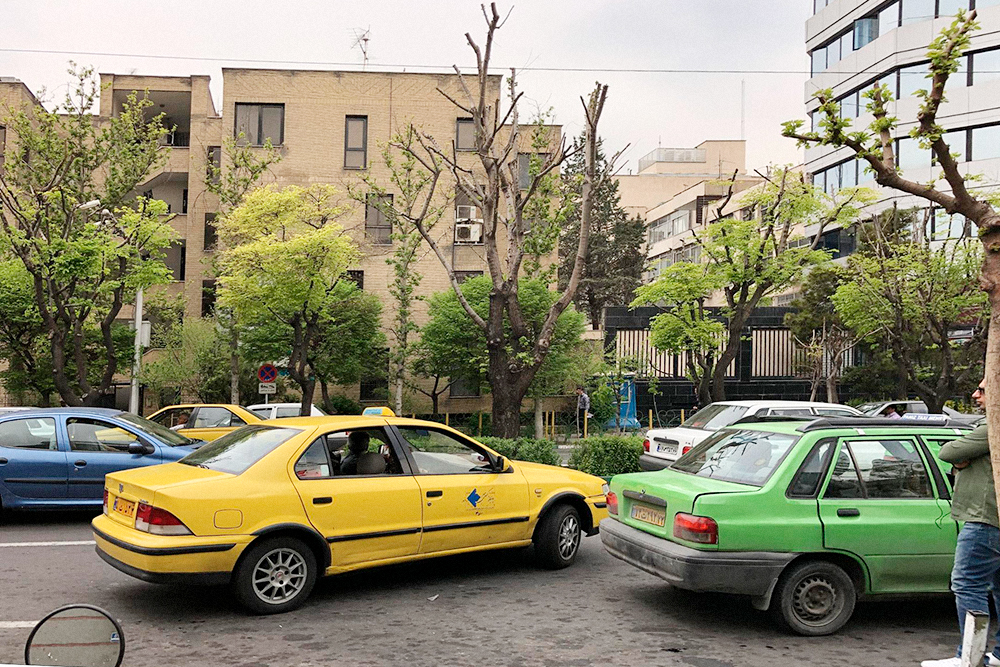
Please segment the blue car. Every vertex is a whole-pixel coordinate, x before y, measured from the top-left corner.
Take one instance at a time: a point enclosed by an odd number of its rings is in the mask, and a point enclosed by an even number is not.
[[[13,412],[0,417],[0,509],[100,508],[103,502],[104,477],[107,473],[179,460],[202,444],[136,415],[118,410],[98,408],[54,408]]]

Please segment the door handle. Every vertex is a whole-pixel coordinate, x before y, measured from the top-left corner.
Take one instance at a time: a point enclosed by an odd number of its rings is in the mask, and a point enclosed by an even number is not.
[[[332,497],[317,497],[312,499],[313,505],[322,505],[331,504],[333,500]]]
[[[427,491],[426,493],[426,497],[431,498],[439,497],[443,496],[443,491],[441,490],[433,490],[431,491]]]
[[[860,516],[860,511],[855,508],[841,508],[837,510],[837,515],[840,517],[855,517]]]
[[[88,464],[86,460],[78,460],[74,462],[74,466],[79,467],[84,467]]]
[[[8,463],[8,459],[3,457],[0,457],[0,465],[5,465]]]

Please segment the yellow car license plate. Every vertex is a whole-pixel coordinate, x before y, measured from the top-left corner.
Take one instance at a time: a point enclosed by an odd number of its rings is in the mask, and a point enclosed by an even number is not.
[[[121,498],[115,498],[113,506],[114,511],[119,513],[127,517],[131,518],[134,516],[135,508],[135,503],[132,501],[125,500]]]
[[[665,511],[644,505],[637,504],[632,506],[631,511],[631,518],[640,521],[652,524],[661,527],[665,526]]]

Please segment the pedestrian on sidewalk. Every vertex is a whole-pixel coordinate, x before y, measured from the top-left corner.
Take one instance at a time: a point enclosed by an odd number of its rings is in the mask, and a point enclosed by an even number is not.
[[[578,397],[577,412],[577,427],[578,437],[583,437],[583,432],[585,421],[590,409],[590,398],[582,386],[576,387],[576,393]]]
[[[942,446],[938,458],[953,465],[956,477],[951,502],[951,515],[956,521],[965,522],[959,533],[951,582],[957,606],[960,642],[964,634],[967,611],[989,612],[989,596],[993,595],[995,607],[1000,612],[1000,525],[989,448],[987,427],[985,421],[969,434]],[[939,660],[926,660],[920,663],[922,667],[960,667],[961,643],[955,657]],[[984,660],[985,665],[1000,666],[1000,629],[998,629],[993,650]],[[986,407],[984,379],[972,396],[982,409]]]

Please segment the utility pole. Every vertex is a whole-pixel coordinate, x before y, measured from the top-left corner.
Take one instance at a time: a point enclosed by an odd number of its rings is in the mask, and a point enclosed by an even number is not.
[[[129,411],[140,416],[140,410],[139,399],[140,395],[139,386],[139,379],[141,368],[142,346],[143,295],[143,289],[139,288],[136,294],[134,321],[135,328],[134,345],[134,358],[132,372],[130,392]]]

